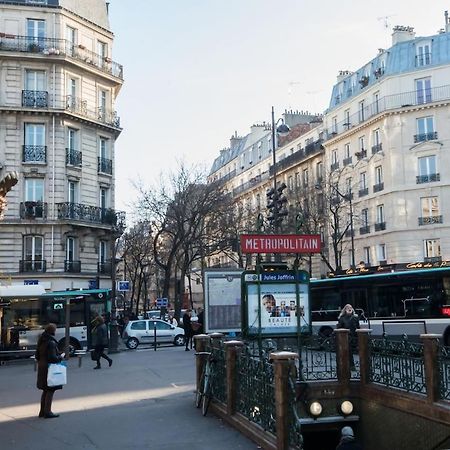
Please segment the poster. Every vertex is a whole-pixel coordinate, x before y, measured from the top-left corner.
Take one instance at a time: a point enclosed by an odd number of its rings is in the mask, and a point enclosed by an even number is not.
[[[310,317],[308,291],[308,284],[299,284],[299,304],[297,305],[295,284],[266,284],[262,283],[260,286],[260,295],[258,295],[258,284],[247,284],[248,310],[248,325],[249,333],[254,334],[258,334],[259,324],[261,322],[261,334],[291,334],[297,332],[298,318],[299,316],[301,331],[309,331],[310,321]],[[259,322],[259,314],[261,319]]]

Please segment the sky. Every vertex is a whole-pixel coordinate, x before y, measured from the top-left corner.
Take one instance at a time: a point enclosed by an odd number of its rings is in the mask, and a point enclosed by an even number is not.
[[[276,119],[287,109],[322,113],[326,108],[339,70],[356,70],[376,56],[379,48],[390,48],[392,27],[396,25],[413,26],[418,37],[432,35],[445,26],[444,11],[450,8],[450,1],[434,0],[426,4],[421,0],[378,0],[374,2],[356,2],[352,0],[323,0],[319,2],[299,0],[174,0],[109,0],[110,26],[115,35],[112,59],[124,66],[124,84],[115,104],[124,130],[116,143],[116,210],[130,211],[132,202],[138,195],[132,183],[140,180],[148,189],[157,186],[161,175],[175,170],[180,161],[209,169],[222,148],[228,147],[230,138],[235,132],[245,136],[253,123],[270,122],[271,106],[275,107]]]

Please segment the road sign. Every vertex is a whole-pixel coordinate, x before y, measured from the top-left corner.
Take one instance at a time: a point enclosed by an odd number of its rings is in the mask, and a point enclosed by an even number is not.
[[[130,282],[128,281],[118,281],[117,284],[117,290],[123,292],[125,292],[130,290]]]
[[[164,307],[168,307],[168,298],[157,298],[156,301],[156,306],[160,308]]]

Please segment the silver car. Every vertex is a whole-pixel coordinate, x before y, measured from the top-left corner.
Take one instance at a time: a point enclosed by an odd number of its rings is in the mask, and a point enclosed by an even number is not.
[[[141,344],[153,344],[155,339],[155,326],[156,328],[156,340],[157,344],[166,343],[171,343],[177,346],[180,346],[184,344],[184,331],[181,327],[176,327],[160,319],[144,319],[142,320],[134,320],[129,322],[126,327],[123,334],[123,338],[127,347],[130,349],[136,349]]]

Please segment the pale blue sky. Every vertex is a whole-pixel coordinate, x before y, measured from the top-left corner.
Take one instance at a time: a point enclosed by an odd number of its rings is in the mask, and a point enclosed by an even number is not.
[[[160,174],[176,166],[177,159],[205,165],[209,169],[220,149],[228,146],[230,137],[235,131],[244,136],[254,122],[270,121],[271,105],[275,106],[278,118],[286,108],[321,113],[327,107],[331,90],[340,69],[356,70],[376,55],[378,48],[388,48],[391,44],[391,26],[406,25],[414,27],[418,36],[434,35],[444,24],[444,10],[450,7],[448,0],[380,0],[376,2],[323,0],[319,2],[292,0],[278,2],[268,0],[110,0],[110,20],[115,39],[112,59],[124,65],[125,82],[116,105],[124,130],[116,144],[116,209],[124,210],[135,194],[130,181],[140,178],[149,186],[157,184]]]

